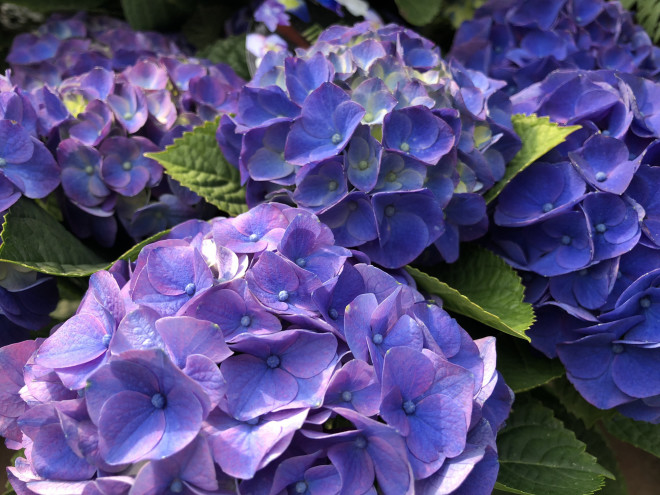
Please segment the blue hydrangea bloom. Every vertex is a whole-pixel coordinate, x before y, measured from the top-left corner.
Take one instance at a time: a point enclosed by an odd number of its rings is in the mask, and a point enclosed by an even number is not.
[[[509,98],[497,91],[504,85],[456,63],[445,64],[433,43],[400,26],[389,25],[374,29],[366,22],[352,27],[334,26],[323,32],[314,45],[291,56],[282,51],[265,55],[250,83],[240,91],[237,115],[224,118],[218,132],[218,143],[226,157],[240,170],[250,207],[268,200],[292,203],[315,212],[330,226],[340,246],[360,248],[373,257],[373,261],[389,268],[398,268],[415,259],[443,233],[444,210],[454,192],[482,195],[504,175],[505,164],[514,156],[521,144],[511,125]],[[438,249],[447,261],[455,261],[460,240],[478,237],[486,231],[487,218],[484,206],[479,215],[454,216],[454,235],[448,235]],[[383,210],[392,203],[401,203],[399,210],[407,215],[389,218]],[[386,205],[378,195],[397,192]],[[489,135],[485,142],[479,135]]]
[[[0,410],[0,433],[12,449],[26,448],[8,474],[14,488],[25,491],[82,490],[86,493],[233,493],[287,491],[298,493],[375,493],[375,484],[391,493],[434,493],[465,488],[484,495],[492,491],[498,470],[495,437],[511,407],[513,395],[496,370],[495,338],[473,340],[437,303],[427,300],[401,273],[394,276],[366,263],[366,255],[336,245],[331,229],[308,210],[265,203],[236,218],[186,222],[142,250],[135,262],[124,261],[94,276],[76,314],[45,338],[0,348]],[[245,251],[243,246],[262,242],[257,249]]]

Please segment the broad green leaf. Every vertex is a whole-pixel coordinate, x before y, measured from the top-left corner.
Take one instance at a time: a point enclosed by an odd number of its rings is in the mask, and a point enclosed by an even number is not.
[[[187,18],[193,10],[195,6],[196,0],[120,0],[125,17],[134,29],[139,30],[144,30],[167,29],[181,25]]]
[[[618,414],[617,414],[604,421],[604,425],[608,432],[620,440],[627,442],[660,458],[660,424],[652,424],[634,420]],[[649,372],[658,372],[656,370]]]
[[[522,141],[522,148],[507,166],[504,177],[487,192],[484,197],[488,204],[498,196],[505,186],[519,173],[549,151],[565,141],[566,137],[581,127],[577,125],[573,126],[561,126],[550,121],[549,117],[538,117],[534,114],[530,115],[517,114],[512,116],[512,122],[514,129]]]
[[[412,275],[420,288],[442,298],[446,309],[463,315],[519,338],[530,340],[524,333],[534,323],[534,313],[531,305],[523,301],[524,288],[518,275],[503,260],[487,250],[477,247],[464,248],[458,262],[448,265],[439,273],[438,278],[411,267],[407,267],[408,272]]]
[[[395,0],[400,13],[405,20],[416,26],[422,26],[431,23],[434,18],[439,14],[444,0],[428,0],[424,1],[416,0]]]
[[[587,402],[569,381],[565,376],[548,384],[546,388],[570,413],[581,420],[588,428],[592,428],[599,420],[605,420],[616,414],[614,410],[605,410],[599,409]]]
[[[523,392],[543,385],[561,376],[565,373],[564,367],[558,359],[549,359],[539,352],[532,348],[530,344],[518,339],[503,337],[497,338],[497,367],[504,377],[506,382],[515,393]]]
[[[22,198],[11,207],[5,216],[2,234],[2,246],[0,246],[0,261],[5,261],[33,269],[43,273],[71,277],[87,275],[108,266],[101,258],[68,231],[49,214],[27,198]]]
[[[218,120],[207,122],[186,133],[163,151],[154,153],[146,153],[145,155],[159,162],[165,169],[170,176],[199,195],[212,204],[231,215],[237,215],[248,210],[245,200],[245,189],[240,186],[239,171],[226,161],[216,141],[215,136],[218,124]]]
[[[208,59],[214,63],[224,63],[229,65],[242,78],[248,80],[251,78],[247,64],[246,51],[246,35],[238,35],[219,39],[198,52],[198,57]]]
[[[585,452],[585,444],[577,439],[574,433],[564,427],[563,423],[555,418],[551,410],[545,407],[538,401],[523,395],[517,397],[512,413],[507,422],[507,426],[499,432],[497,440],[500,468],[496,488],[511,493],[538,495],[584,495],[594,493],[604,484],[604,477],[613,478],[612,474],[597,463],[594,457]]]

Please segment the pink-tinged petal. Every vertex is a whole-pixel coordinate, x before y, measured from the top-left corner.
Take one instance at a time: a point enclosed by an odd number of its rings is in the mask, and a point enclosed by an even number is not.
[[[411,400],[420,396],[430,388],[433,383],[435,376],[435,369],[432,362],[421,352],[406,346],[394,347],[385,355],[382,379],[382,388],[383,392],[387,392],[393,387],[398,387],[405,400]],[[412,362],[415,366],[410,366]]]
[[[189,390],[185,383],[174,387],[167,393],[167,403],[162,410],[164,414],[164,430],[161,438],[157,445],[149,452],[145,458],[156,459],[167,457],[181,450],[191,442],[200,431],[204,412],[202,406],[194,393]]]
[[[106,462],[112,465],[126,464],[149,458],[150,453],[159,443],[165,430],[166,424],[164,410],[155,408],[151,401],[151,397],[137,392],[124,390],[113,396],[106,401],[101,410],[99,426],[99,446]]]
[[[156,330],[155,325],[160,316],[156,311],[146,307],[140,307],[140,308],[130,312],[122,320],[113,336],[110,346],[110,351],[114,354],[129,350],[158,348],[165,349],[165,345],[160,336]]]
[[[368,355],[367,339],[371,339],[371,316],[378,306],[376,296],[372,293],[366,293],[358,296],[347,306],[344,317],[344,331],[347,342],[355,358],[366,362]]]
[[[240,420],[246,420],[288,404],[295,398],[298,391],[298,383],[290,374],[279,368],[269,368],[265,361],[247,354],[237,355],[222,362],[221,370],[228,385],[227,398],[230,410],[235,417]]]
[[[81,364],[91,361],[106,352],[107,348],[102,339],[107,333],[101,322],[93,316],[86,314],[77,314],[68,320],[51,336],[41,345],[35,361],[39,365],[52,368],[64,368]]]
[[[462,452],[465,447],[465,443],[467,432],[466,416],[458,403],[447,397],[440,394],[435,394],[427,397],[416,404],[415,412],[409,416],[410,432],[406,440],[412,454],[424,462],[432,462],[441,456],[454,457]]]
[[[329,333],[322,334],[313,332],[303,331],[295,331],[296,337],[292,344],[281,354],[281,367],[297,378],[310,378],[316,375],[325,369],[331,362],[336,355],[337,347],[337,342],[335,337]]]
[[[189,355],[200,354],[206,356],[218,364],[232,354],[225,341],[222,332],[218,324],[185,316],[179,317],[168,317],[162,318],[156,322],[156,327],[175,363],[182,369],[185,365],[186,359]]]
[[[183,370],[185,374],[197,382],[208,396],[210,403],[210,409],[213,409],[224,397],[227,390],[227,385],[225,380],[217,365],[211,360],[205,356],[197,354],[188,356]]]
[[[333,446],[328,449],[328,456],[332,463],[336,467],[342,482],[342,488],[341,495],[345,495],[362,494],[372,487],[375,479],[374,464],[366,449],[358,447],[352,442]]]

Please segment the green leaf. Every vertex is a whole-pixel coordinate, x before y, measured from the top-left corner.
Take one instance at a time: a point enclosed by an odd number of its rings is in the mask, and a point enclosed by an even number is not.
[[[219,39],[199,51],[197,55],[200,58],[205,58],[214,63],[224,63],[232,67],[236,74],[248,81],[251,77],[247,64],[246,41],[246,35],[237,35]]]
[[[414,25],[421,26],[431,23],[434,18],[439,14],[444,0],[428,0],[424,1],[416,0],[395,0],[400,13],[405,20]]]
[[[613,478],[611,473],[596,463],[596,459],[585,451],[585,444],[577,439],[574,433],[564,427],[563,423],[555,418],[551,410],[545,407],[538,401],[524,395],[517,397],[512,413],[507,422],[507,426],[499,432],[497,440],[500,468],[496,488],[511,493],[538,495],[586,495],[597,491],[604,484],[604,477]]]
[[[68,231],[50,215],[28,198],[22,198],[11,207],[5,216],[2,234],[2,245],[0,249],[0,260],[30,268],[43,273],[70,277],[85,276],[107,266],[103,260]]]
[[[121,256],[117,260],[125,260],[134,261],[138,256],[141,250],[147,245],[155,242],[171,231],[171,229],[167,229],[167,230],[157,233],[135,245]]]
[[[515,393],[520,393],[543,385],[561,376],[565,373],[564,367],[558,359],[549,359],[531,347],[529,343],[526,343],[519,339],[513,339],[505,337],[497,337],[497,367],[504,377],[505,381]]]
[[[550,121],[549,117],[538,117],[534,114],[530,115],[517,114],[512,116],[512,122],[514,129],[522,141],[522,148],[507,166],[504,177],[487,192],[484,197],[488,204],[498,196],[505,186],[519,173],[549,151],[565,141],[567,136],[582,126],[561,126]]]
[[[588,428],[592,428],[599,420],[605,420],[617,413],[612,410],[605,410],[599,409],[587,402],[569,381],[564,377],[547,384],[546,390],[555,396],[564,407],[573,415],[581,420]]]
[[[493,328],[523,339],[530,340],[524,333],[534,323],[534,313],[531,305],[523,301],[524,288],[518,274],[500,258],[485,249],[472,246],[464,249],[458,262],[449,265],[440,272],[439,276],[442,280],[411,267],[407,267],[408,272],[413,276],[420,288],[443,299],[445,308],[478,321]]]
[[[194,9],[196,0],[120,0],[125,17],[134,29],[139,30],[160,30],[169,29],[181,25],[187,18]]]
[[[636,21],[643,26],[653,41],[656,43],[660,42],[660,2],[657,0],[623,0],[621,2],[624,8],[631,10],[636,13]]]
[[[604,425],[608,432],[618,439],[629,443],[657,457],[660,457],[660,424],[652,424],[631,419],[617,413],[604,421]]]
[[[144,155],[159,162],[165,169],[170,176],[202,197],[208,202],[214,205],[231,215],[237,215],[248,210],[245,200],[245,189],[240,186],[239,171],[226,161],[216,141],[215,135],[218,124],[218,120],[207,122],[186,133],[163,151],[155,153],[148,153]]]

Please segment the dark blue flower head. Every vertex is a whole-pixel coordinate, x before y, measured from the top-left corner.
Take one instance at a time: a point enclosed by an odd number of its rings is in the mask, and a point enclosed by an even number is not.
[[[320,35],[316,44],[293,57],[271,52],[263,58],[252,81],[240,92],[238,113],[222,121],[217,140],[227,156],[234,160],[237,154],[242,179],[247,182],[249,205],[278,197],[314,211],[330,226],[340,245],[365,248],[376,262],[393,269],[414,260],[443,233],[443,212],[455,190],[482,195],[503,176],[505,163],[517,152],[520,143],[511,126],[511,108],[497,92],[502,84],[453,62],[450,66],[441,59],[437,48],[430,41],[394,24],[371,30],[368,22],[351,27],[331,27]],[[378,195],[395,192],[405,199],[406,221],[387,215]],[[487,219],[483,207],[480,214],[456,220],[472,229],[473,237],[484,230]],[[441,252],[455,261],[460,235],[447,238]]]

